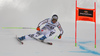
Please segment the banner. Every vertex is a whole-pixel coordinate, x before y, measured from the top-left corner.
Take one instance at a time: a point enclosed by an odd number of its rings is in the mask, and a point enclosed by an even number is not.
[[[94,19],[95,11],[94,9],[90,9],[82,8],[77,7],[77,21],[88,21],[95,22],[95,17]]]

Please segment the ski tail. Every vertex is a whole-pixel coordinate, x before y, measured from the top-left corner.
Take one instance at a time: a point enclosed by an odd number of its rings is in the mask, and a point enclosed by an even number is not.
[[[52,45],[52,43],[50,42],[45,42],[38,39],[34,37],[32,38],[42,43],[49,44],[47,45]]]
[[[16,34],[16,39],[17,39],[19,43],[24,44],[20,39],[19,40]]]

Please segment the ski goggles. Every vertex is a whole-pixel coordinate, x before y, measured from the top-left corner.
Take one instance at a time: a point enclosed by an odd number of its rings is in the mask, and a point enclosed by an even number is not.
[[[53,16],[52,18],[57,20],[59,18],[57,16]]]
[[[57,19],[52,19],[52,21],[57,21]]]

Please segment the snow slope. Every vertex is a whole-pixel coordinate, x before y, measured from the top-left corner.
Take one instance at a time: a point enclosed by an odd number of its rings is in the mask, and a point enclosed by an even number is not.
[[[75,37],[74,39],[75,29],[74,31],[75,26],[74,22],[75,18],[75,0],[41,0],[42,1],[38,0],[0,0],[0,56],[100,56],[100,13],[98,13],[100,9],[100,1],[98,0],[82,0],[78,0],[78,6],[80,7],[93,8],[93,2],[97,2],[97,48],[94,48],[94,23],[90,22],[84,22],[82,21],[78,22],[78,40],[77,38],[78,44],[76,48],[75,45]],[[21,36],[34,33],[37,31],[33,29],[2,29],[2,27],[31,27],[36,28],[39,22],[45,19],[46,18],[51,17],[54,13],[58,14],[59,18],[59,20],[58,20],[61,24],[64,30],[64,35],[63,33],[62,39],[55,38],[55,36],[59,35],[59,32],[57,28],[56,29],[56,34],[55,34],[51,37],[45,40],[53,43],[52,47],[51,45],[47,45],[36,41],[35,40],[30,38],[23,41],[24,43],[24,45],[22,45],[15,39],[16,35],[20,37]]]

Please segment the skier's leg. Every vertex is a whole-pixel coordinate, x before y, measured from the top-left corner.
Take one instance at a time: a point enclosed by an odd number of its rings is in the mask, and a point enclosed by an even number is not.
[[[53,36],[51,35],[55,34],[56,30],[54,28],[52,31],[51,29],[49,36]]]
[[[40,36],[42,34],[41,31],[39,31],[34,34],[30,34],[27,36],[31,37],[31,38]]]
[[[53,30],[49,31],[51,30],[44,30],[43,33],[44,37],[43,35],[41,38],[38,38],[43,41],[48,37],[53,36],[51,35],[55,34],[56,30],[55,29]]]
[[[41,35],[41,32],[39,31],[34,34],[31,34],[20,37],[19,38],[21,41],[25,39],[28,39],[29,37],[34,38],[32,37],[37,37]]]
[[[45,35],[40,38],[39,39],[43,41],[48,37],[49,37],[50,33],[50,31],[48,30],[44,30],[42,34]]]

